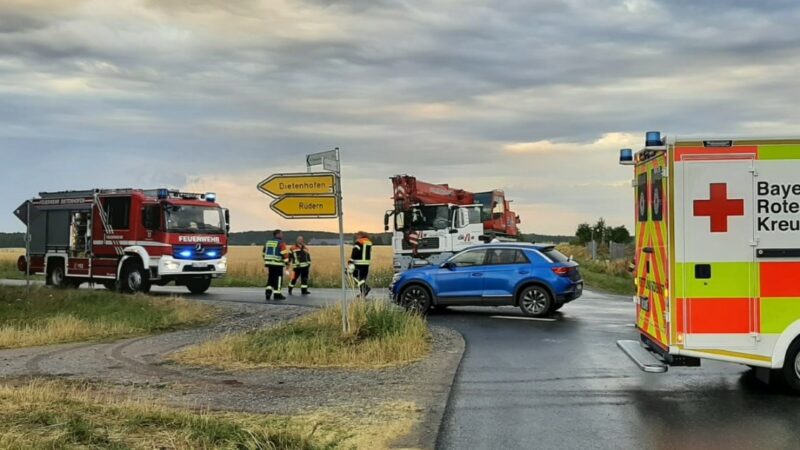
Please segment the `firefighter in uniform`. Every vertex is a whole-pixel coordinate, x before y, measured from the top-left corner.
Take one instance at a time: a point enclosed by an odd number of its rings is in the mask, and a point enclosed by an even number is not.
[[[292,295],[293,290],[296,286],[299,279],[301,283],[301,295],[309,295],[310,293],[308,289],[309,285],[309,280],[311,261],[311,256],[302,236],[298,236],[295,244],[290,249],[292,257],[292,266],[294,274],[291,282],[288,288],[289,295]]]
[[[366,298],[371,289],[367,283],[372,253],[372,243],[367,233],[361,231],[356,234],[357,239],[355,243],[351,254],[350,263],[354,266],[353,277],[355,279],[362,298]]]
[[[273,234],[273,238],[266,242],[264,249],[264,263],[268,273],[267,285],[265,295],[267,301],[271,300],[274,294],[274,300],[286,300],[282,293],[282,283],[285,268],[289,266],[290,252],[283,240],[283,235],[281,230],[275,230]]]

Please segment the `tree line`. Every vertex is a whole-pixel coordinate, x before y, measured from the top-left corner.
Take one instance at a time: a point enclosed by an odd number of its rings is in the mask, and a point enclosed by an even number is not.
[[[630,233],[624,225],[615,227],[607,225],[604,218],[600,218],[594,225],[583,223],[578,226],[575,236],[577,244],[583,245],[594,240],[600,243],[608,243],[612,242],[620,244],[627,244],[632,241],[632,237]]]

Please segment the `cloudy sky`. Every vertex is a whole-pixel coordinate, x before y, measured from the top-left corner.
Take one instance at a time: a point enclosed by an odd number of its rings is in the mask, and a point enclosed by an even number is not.
[[[655,128],[669,134],[797,135],[800,118],[800,4],[795,0],[746,1],[742,0],[508,0],[1,0],[0,5],[0,175],[4,187],[0,207],[0,231],[23,229],[10,212],[24,199],[40,191],[100,187],[177,187],[201,191],[214,190],[232,211],[235,231],[276,227],[334,229],[335,221],[285,223],[268,211],[268,200],[255,190],[256,183],[273,172],[303,170],[304,154],[341,147],[344,161],[346,228],[381,229],[383,211],[391,206],[389,176],[402,172],[472,190],[506,189],[528,232],[572,234],[577,223],[605,216],[611,224],[632,224],[631,171],[616,164],[617,148],[642,145],[644,131]]]

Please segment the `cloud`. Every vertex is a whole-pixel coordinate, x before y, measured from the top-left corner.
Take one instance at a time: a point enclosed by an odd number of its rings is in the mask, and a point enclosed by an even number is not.
[[[633,148],[641,141],[640,136],[629,133],[607,133],[595,141],[590,143],[571,143],[565,142],[559,143],[548,140],[507,144],[504,147],[507,152],[513,154],[544,153],[578,153],[587,151],[610,150],[624,148]],[[576,155],[570,155],[573,157],[580,157]]]
[[[652,129],[680,135],[792,134],[800,118],[797,88],[800,5],[793,1],[542,0],[534,1],[439,0],[428,2],[345,0],[118,0],[10,0],[0,3],[0,134],[5,162],[0,172],[8,191],[0,203],[0,210],[11,211],[21,199],[41,190],[109,186],[170,185],[221,191],[231,203],[237,226],[280,225],[254,190],[254,179],[278,170],[303,171],[303,155],[340,146],[344,160],[349,228],[380,228],[383,211],[390,206],[387,177],[402,172],[472,190],[503,188],[523,215],[525,230],[570,233],[576,223],[600,216],[631,224],[627,170],[616,165],[618,147],[638,147],[643,132]],[[0,218],[0,229],[20,229],[10,215]],[[329,222],[304,222],[296,226],[329,227]]]

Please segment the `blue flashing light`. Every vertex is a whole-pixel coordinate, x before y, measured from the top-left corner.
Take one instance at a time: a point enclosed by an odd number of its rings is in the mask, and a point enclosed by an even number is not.
[[[212,258],[217,257],[218,253],[215,251],[209,251],[205,254],[209,257]]]
[[[163,189],[158,189],[157,195],[158,199],[166,199],[169,197],[169,193],[168,189],[165,189],[161,188]]]
[[[211,202],[215,202],[217,197],[215,193],[206,193],[205,196],[206,201]]]
[[[620,164],[629,164],[633,162],[633,150],[629,148],[625,148],[620,150],[620,158],[619,160]]]
[[[661,138],[661,133],[657,131],[650,131],[646,133],[646,142],[645,146],[649,147],[652,146],[660,146],[663,144]]]
[[[191,258],[192,256],[192,251],[188,250],[184,250],[179,253],[180,256],[186,258]]]

